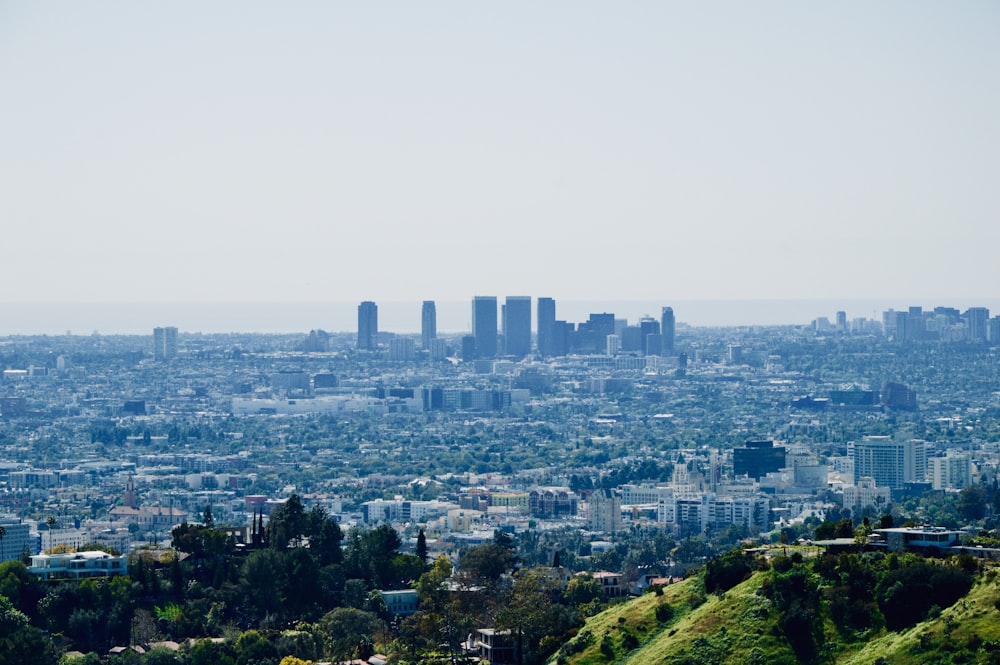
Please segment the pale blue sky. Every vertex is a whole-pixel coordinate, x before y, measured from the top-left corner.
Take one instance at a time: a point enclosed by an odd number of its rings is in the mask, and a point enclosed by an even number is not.
[[[916,302],[995,296],[1000,276],[1000,3],[906,2],[784,2],[503,2],[291,2],[0,2],[0,302],[468,300],[473,294],[531,294],[574,300],[630,299],[917,298]]]

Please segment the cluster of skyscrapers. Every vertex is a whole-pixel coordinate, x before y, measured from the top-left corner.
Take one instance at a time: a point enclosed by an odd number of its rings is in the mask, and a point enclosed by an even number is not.
[[[672,307],[663,307],[660,319],[645,317],[634,326],[621,319],[616,319],[613,313],[593,313],[587,321],[576,324],[557,319],[555,299],[548,297],[537,298],[534,342],[533,346],[532,298],[528,296],[507,296],[501,305],[496,296],[475,296],[472,301],[472,332],[462,338],[461,356],[465,359],[488,359],[503,356],[520,358],[534,353],[547,357],[566,355],[572,353],[640,353],[644,355],[671,355],[675,350],[675,319]],[[371,301],[364,301],[358,305],[358,350],[374,350],[377,346],[377,304]],[[421,345],[435,357],[443,357],[444,347],[437,343],[436,307],[434,301],[423,301],[421,313]]]

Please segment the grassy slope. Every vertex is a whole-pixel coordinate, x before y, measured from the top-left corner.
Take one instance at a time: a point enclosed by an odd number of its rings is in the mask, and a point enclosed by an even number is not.
[[[661,603],[669,603],[675,610],[676,618],[690,611],[693,596],[701,597],[697,586],[688,580],[666,588],[661,596],[650,593],[641,597],[613,607],[589,619],[580,633],[563,648],[551,661],[555,663],[558,656],[565,655],[568,662],[577,665],[598,665],[617,661],[628,651],[622,644],[627,631],[644,643],[651,636],[660,633],[667,624],[658,622],[656,618],[656,607]],[[601,645],[605,635],[609,635],[614,649],[614,656],[610,657],[601,651]]]
[[[720,597],[702,595],[699,580],[690,579],[666,588],[662,596],[648,594],[591,618],[581,632],[562,653],[564,661],[554,658],[550,661],[578,665],[602,665],[610,663],[716,663],[795,663],[791,650],[772,635],[775,620],[767,610],[768,601],[755,594],[762,578],[756,576]],[[657,622],[656,605],[669,603],[675,614],[668,622]],[[640,647],[629,651],[626,636],[629,632],[639,640]],[[582,643],[588,645],[577,653],[568,654]]]
[[[796,658],[776,629],[778,613],[769,611],[769,601],[756,594],[764,576],[757,574],[720,597],[709,595],[703,603],[698,580],[690,579],[665,589],[662,596],[650,594],[610,609],[590,619],[579,635],[550,660],[551,664],[580,665],[675,663],[694,663],[701,665],[716,663],[743,663],[796,664]],[[928,665],[957,662],[977,663],[1000,662],[1000,612],[995,605],[1000,598],[1000,575],[994,570],[981,578],[966,597],[934,618],[901,633],[883,633],[872,639],[852,644],[838,643],[829,662],[839,665],[875,665],[879,658],[893,665]],[[656,620],[656,605],[668,602],[675,611],[672,620],[662,623]],[[839,639],[831,627],[826,632],[828,639]]]
[[[921,623],[902,633],[887,633],[869,642],[864,648],[852,655],[838,660],[838,665],[872,665],[880,658],[893,665],[931,665],[939,663],[1000,663],[1000,613],[996,604],[1000,601],[1000,577],[996,568],[982,576],[964,598],[942,612],[938,618]]]

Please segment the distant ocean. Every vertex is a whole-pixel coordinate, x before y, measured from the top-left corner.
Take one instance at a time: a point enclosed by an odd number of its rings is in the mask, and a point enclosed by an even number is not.
[[[331,332],[355,331],[357,327],[357,303],[229,302],[225,303],[0,303],[0,336],[22,335],[150,334],[155,326],[176,326],[182,332],[222,333],[233,332],[290,333],[321,329]],[[1000,299],[975,300],[965,299],[926,301],[918,299],[854,300],[789,300],[557,301],[557,318],[573,322],[585,321],[590,313],[609,312],[633,322],[646,315],[659,318],[662,306],[673,306],[677,323],[696,327],[805,325],[821,316],[834,321],[837,310],[845,311],[849,320],[856,318],[880,318],[883,311],[890,308],[903,309],[915,304],[928,309],[941,305],[964,310],[971,306],[988,306],[993,314],[1000,314]],[[419,332],[421,302],[378,302],[378,324],[380,330],[404,333]],[[471,298],[467,301],[438,301],[436,305],[439,333],[459,333],[471,330]]]

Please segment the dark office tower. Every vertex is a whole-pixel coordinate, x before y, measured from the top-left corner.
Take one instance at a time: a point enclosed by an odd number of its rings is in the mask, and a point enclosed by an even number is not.
[[[647,334],[643,339],[643,341],[645,348],[644,354],[648,356],[657,356],[662,355],[662,336],[659,332]]]
[[[175,357],[177,353],[177,337],[178,329],[175,327],[156,327],[153,332],[154,344],[154,359],[159,360],[166,360]]]
[[[378,326],[377,323],[377,306],[375,302],[371,301],[362,301],[358,307],[358,341],[357,348],[361,350],[375,350],[377,343]]]
[[[538,353],[543,356],[551,356],[556,355],[555,348],[554,330],[556,318],[556,304],[554,299],[549,297],[542,297],[537,299],[537,345]]]
[[[662,354],[671,354],[674,352],[675,340],[675,322],[674,313],[671,307],[663,307],[661,317]]]
[[[503,332],[505,343],[505,354],[521,358],[531,353],[531,296],[508,296],[503,307]]]
[[[965,313],[967,332],[967,337],[970,341],[977,342],[983,342],[987,340],[987,331],[989,316],[989,309],[984,307],[970,307]]]
[[[565,321],[558,320],[553,322],[552,331],[552,336],[549,342],[552,356],[564,356],[568,354],[571,346],[571,339],[575,332],[575,324],[569,323]]]
[[[436,329],[436,306],[434,301],[423,301],[421,319],[421,340],[423,349],[429,350],[431,346],[431,341],[437,338]]]
[[[607,336],[615,334],[615,317],[613,313],[591,313],[588,320],[578,325],[571,344],[573,352],[602,354],[606,353]]]
[[[908,312],[894,311],[890,310],[890,320],[892,321],[893,339],[896,341],[902,341],[910,339],[909,328],[909,316]]]
[[[921,306],[912,306],[908,308],[907,321],[907,338],[913,340],[920,340],[925,338],[926,323]]]
[[[463,361],[471,362],[475,359],[476,345],[476,338],[472,335],[467,335],[462,337],[461,342],[461,356]]]
[[[786,456],[786,449],[782,446],[774,446],[774,442],[769,440],[747,441],[744,448],[733,448],[734,474],[738,476],[746,475],[758,480],[768,473],[777,471],[785,466]]]
[[[842,332],[846,332],[848,329],[847,320],[847,316],[845,311],[836,311],[836,326],[838,331]]]
[[[649,349],[649,335],[660,335],[660,323],[653,318],[649,317],[643,317],[639,324],[641,349],[644,355],[658,355],[661,353],[662,337],[656,349]]]
[[[614,314],[608,313],[591,313],[588,320],[588,323],[597,336],[603,342],[607,335],[614,334],[615,328],[615,319]]]
[[[621,350],[624,352],[638,352],[642,350],[642,334],[640,326],[626,326],[621,333]]]
[[[956,308],[937,306],[933,311],[935,315],[946,317],[948,324],[957,324],[961,319],[961,312]]]
[[[472,324],[476,345],[476,358],[495,358],[498,350],[497,302],[496,296],[475,296],[472,305]]]

